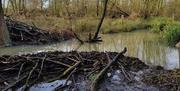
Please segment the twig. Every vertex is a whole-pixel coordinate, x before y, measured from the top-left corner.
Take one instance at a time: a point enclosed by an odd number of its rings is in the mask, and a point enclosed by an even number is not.
[[[1,91],[8,91],[8,90],[16,85],[23,80],[29,75],[27,74],[25,75],[18,80],[11,84],[7,87]]]
[[[72,66],[65,70],[62,75],[61,75],[56,78],[50,80],[49,82],[59,79],[63,77],[69,73],[78,66],[80,65],[81,61],[79,61]]]
[[[66,58],[75,62],[79,62],[78,61],[72,58],[68,57]]]
[[[128,81],[132,81],[132,79],[131,79],[129,74],[125,71],[124,67],[122,66],[120,62],[117,63],[120,65],[121,70],[124,75],[124,76]]]
[[[86,79],[87,78],[92,75],[92,74],[98,70],[99,69],[96,69],[90,72],[90,73],[86,75]]]
[[[28,77],[27,77],[25,85],[25,89],[27,89],[29,87],[28,83],[29,85],[29,81],[33,73],[38,66],[39,60],[38,63],[37,61],[35,65],[29,73]]]
[[[63,76],[67,75],[67,74],[78,66],[80,65],[81,61],[80,61],[78,62],[69,68],[64,72],[63,73],[62,77]]]
[[[106,67],[99,73],[93,81],[91,85],[91,91],[97,91],[97,87],[99,82],[103,77],[108,70],[111,65],[117,61],[117,58],[119,58],[119,56],[123,55],[125,52],[126,54],[127,48],[124,48],[124,50],[116,55],[111,62],[109,59],[110,63],[108,63]]]
[[[1,70],[0,71],[5,71],[14,70],[15,68],[13,67],[16,67],[22,63],[18,63],[13,66],[9,68]]]
[[[76,39],[82,44],[84,43],[84,41],[80,39],[78,35],[74,32],[72,31]]]
[[[18,74],[17,80],[18,80],[21,74],[23,67],[25,63],[25,61],[21,66],[19,71]]]
[[[77,68],[74,68],[74,69],[69,75],[66,79],[65,85],[66,84],[67,84],[68,81],[72,75],[76,72]]]
[[[46,58],[47,55],[44,55],[46,56],[42,59],[41,64],[41,68],[39,72],[37,80],[38,78],[39,80],[40,75],[41,75],[44,64],[44,62]]]
[[[111,60],[109,55],[106,51],[106,56],[109,63],[110,61]]]
[[[72,67],[70,65],[62,63],[62,62],[50,60],[51,59],[45,59],[45,60],[56,64],[61,65],[68,67]]]
[[[57,87],[55,91],[62,88],[67,85],[67,83],[71,76],[76,72],[77,68],[73,68],[75,69],[70,73],[66,79],[65,84],[64,86]]]

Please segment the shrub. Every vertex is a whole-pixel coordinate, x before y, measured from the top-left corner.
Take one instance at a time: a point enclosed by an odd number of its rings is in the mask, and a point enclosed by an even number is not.
[[[180,41],[180,22],[178,23],[179,22],[175,23],[176,24],[166,26],[165,31],[162,33],[163,37],[169,45],[174,45],[178,42]]]
[[[162,28],[164,28],[168,25],[174,22],[174,20],[170,18],[162,17],[153,18],[155,17],[152,18],[147,21],[148,23],[147,22],[148,26],[152,27],[150,29],[150,31],[154,32],[159,33],[165,29]]]

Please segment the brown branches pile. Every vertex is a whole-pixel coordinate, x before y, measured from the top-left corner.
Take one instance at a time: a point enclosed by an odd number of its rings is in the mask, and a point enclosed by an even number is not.
[[[8,29],[10,33],[10,35],[12,42],[13,45],[28,44],[42,44],[56,42],[61,41],[63,40],[73,38],[71,37],[62,35],[62,34],[54,32],[49,32],[45,30],[43,30],[39,28],[38,28],[33,24],[34,26],[29,25],[19,21],[14,20],[10,18],[6,18],[6,22]]]
[[[125,50],[119,53],[113,52],[106,52],[108,53],[100,52],[75,52],[77,51],[69,52],[45,52],[34,54],[30,54],[18,56],[11,56],[5,55],[0,57],[0,84],[1,90],[6,91],[9,89],[16,89],[23,86],[25,87],[25,90],[28,90],[32,85],[37,83],[47,81],[45,82],[53,81],[61,79],[65,79],[69,80],[74,78],[74,75],[83,74],[88,75],[93,72],[99,72],[98,76],[96,78],[92,83],[92,89],[97,89],[99,81],[104,77],[104,75],[110,67],[114,69],[123,67],[124,69],[121,70],[127,70],[131,69],[138,70],[143,68],[147,66],[146,65],[138,59],[126,57],[123,55],[126,51],[126,48]],[[139,64],[142,66],[137,67],[133,65],[135,64]],[[117,62],[121,63],[121,66],[117,63]],[[63,87],[57,87],[60,89]]]

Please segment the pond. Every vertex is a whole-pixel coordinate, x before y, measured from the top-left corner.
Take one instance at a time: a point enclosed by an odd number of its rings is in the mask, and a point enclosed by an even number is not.
[[[5,54],[12,55],[18,55],[30,53],[34,53],[46,51],[53,51],[57,50],[62,51],[70,51],[74,50],[83,51],[111,51],[118,52],[122,51],[124,47],[127,47],[128,51],[126,55],[129,56],[137,57],[149,65],[159,65],[163,66],[167,69],[169,69],[180,68],[180,49],[175,48],[167,46],[162,43],[158,40],[158,35],[156,34],[145,31],[137,31],[133,32],[130,32],[114,34],[109,34],[99,35],[102,36],[103,42],[96,44],[88,44],[80,45],[78,41],[76,40],[72,40],[66,41],[59,43],[47,45],[29,45],[10,47],[4,48],[0,48],[0,55],[7,55]]]

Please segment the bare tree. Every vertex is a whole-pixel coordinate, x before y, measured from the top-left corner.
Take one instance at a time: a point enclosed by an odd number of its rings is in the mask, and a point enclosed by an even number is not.
[[[104,5],[103,15],[102,16],[97,28],[97,30],[92,40],[93,41],[98,41],[100,37],[98,37],[98,35],[100,31],[100,29],[104,20],[106,14],[107,8],[108,0],[105,0]]]
[[[41,6],[40,4],[41,10],[43,10],[44,1],[42,0],[40,0],[40,2]]]
[[[97,0],[96,5],[96,15],[99,16],[99,0]]]
[[[2,4],[2,0],[0,0],[0,46],[9,46],[11,43],[10,36],[9,38],[9,33],[7,27],[5,23],[3,12]]]

